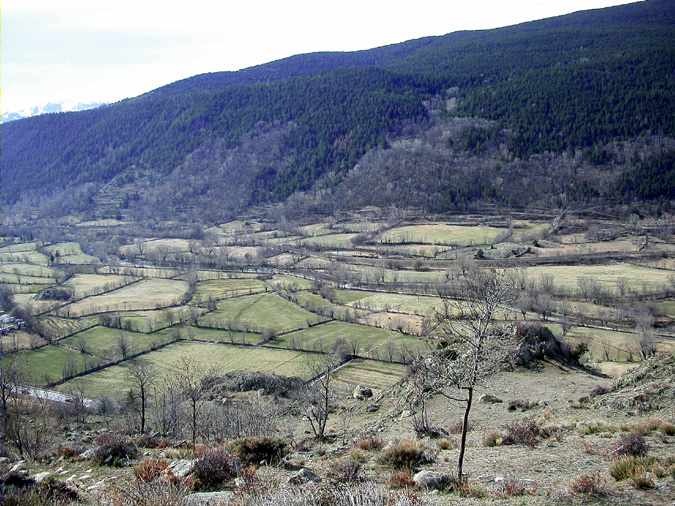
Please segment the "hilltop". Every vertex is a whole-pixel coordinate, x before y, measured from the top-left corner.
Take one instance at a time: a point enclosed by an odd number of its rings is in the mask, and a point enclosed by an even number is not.
[[[300,55],[243,70],[195,76],[103,108],[76,113],[48,114],[0,126],[2,148],[0,201],[17,216],[66,214],[74,210],[109,219],[121,215],[225,219],[255,205],[297,198],[307,207],[332,208],[364,205],[357,194],[372,173],[384,188],[394,187],[381,204],[400,204],[400,181],[412,194],[405,204],[445,211],[481,204],[532,206],[562,199],[585,204],[672,200],[674,119],[675,6],[667,0],[650,0],[633,4],[579,13],[492,30],[459,32],[364,51]],[[431,165],[433,172],[419,174],[418,167]],[[536,184],[536,196],[526,190]]]

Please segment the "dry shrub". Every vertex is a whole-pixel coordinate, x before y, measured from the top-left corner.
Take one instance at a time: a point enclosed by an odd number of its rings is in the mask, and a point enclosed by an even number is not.
[[[129,483],[122,483],[113,486],[110,492],[112,503],[118,506],[183,506],[185,498],[189,493],[189,489],[180,483],[171,484],[161,480],[146,482],[136,480]]]
[[[649,434],[652,432],[659,431],[666,435],[675,435],[675,425],[667,421],[665,421],[659,418],[651,418],[626,428],[630,431],[645,435]]]
[[[407,469],[412,470],[421,465],[433,463],[435,459],[424,445],[416,441],[410,440],[403,440],[384,449],[379,460],[381,464],[388,465],[396,469]]]
[[[620,436],[618,441],[614,444],[612,453],[616,456],[631,456],[642,457],[648,455],[649,447],[643,436],[639,433],[630,433]]]
[[[78,492],[63,482],[49,477],[48,479],[32,487],[8,490],[4,490],[2,501],[3,506],[65,506],[75,503],[80,499]]]
[[[356,444],[356,447],[362,450],[366,451],[379,450],[383,448],[384,444],[383,439],[376,437],[370,437],[359,440]]]
[[[605,395],[611,391],[609,387],[602,385],[597,385],[597,386],[593,388],[590,394],[591,397],[596,397],[600,396]]]
[[[144,482],[151,482],[160,476],[168,467],[168,462],[163,459],[159,459],[147,458],[134,467],[134,474],[137,480]]]
[[[350,457],[354,460],[361,463],[365,463],[368,459],[368,457],[366,453],[359,449],[355,448],[353,449],[352,449],[350,453]]]
[[[481,499],[487,497],[487,492],[479,483],[466,481],[462,481],[462,482],[455,484],[454,490],[462,497]]]
[[[437,445],[440,450],[449,450],[457,448],[457,443],[455,439],[449,438],[443,438],[439,440],[438,439]]]
[[[279,463],[287,453],[287,444],[283,439],[266,437],[248,437],[237,440],[232,447],[234,454],[246,465],[258,465],[263,462],[269,465],[274,465]]]
[[[519,399],[511,401],[507,407],[508,411],[514,411],[519,410],[522,412],[527,411],[534,408],[540,405],[536,402]]]
[[[135,439],[135,443],[137,447],[141,448],[156,449],[164,449],[170,447],[170,442],[167,438],[159,437],[154,435],[148,434],[142,434]]]
[[[342,459],[333,464],[329,472],[329,477],[335,481],[341,483],[359,481],[361,478],[361,463],[349,457],[348,458]]]
[[[538,488],[536,483],[523,482],[518,480],[504,480],[497,490],[497,495],[504,497],[510,497],[533,496],[537,494]]]
[[[573,479],[569,484],[570,493],[574,495],[581,495],[595,497],[605,497],[611,494],[607,484],[607,480],[599,473],[581,475]]]
[[[545,434],[538,422],[533,417],[519,421],[506,425],[506,433],[503,439],[503,445],[516,445],[520,444],[532,447],[536,446],[540,438],[545,437]]]
[[[413,481],[411,472],[408,470],[401,470],[395,472],[391,474],[387,482],[388,486],[395,489],[410,488],[415,487],[415,482]]]
[[[634,475],[631,477],[631,481],[635,489],[646,490],[655,488],[656,484],[655,484],[654,480],[649,473],[645,472]]]
[[[489,431],[484,434],[482,440],[483,446],[488,447],[493,447],[500,446],[503,442],[503,437],[499,432],[495,431]]]
[[[241,468],[240,461],[234,456],[227,452],[222,448],[213,448],[206,451],[202,457],[198,459],[195,463],[193,476],[195,481],[193,488],[203,490],[211,490],[220,486],[236,477]]]
[[[56,452],[57,453],[57,457],[61,457],[67,460],[71,460],[77,457],[81,452],[77,449],[70,447],[59,447]]]
[[[136,447],[131,443],[129,439],[121,435],[112,433],[102,435],[97,438],[96,442],[98,446],[95,450],[93,460],[97,465],[123,466],[136,456],[137,452]]]
[[[612,433],[618,432],[618,428],[603,421],[597,421],[583,427],[580,432],[585,435],[591,435],[605,433]]]
[[[463,423],[464,422],[460,421],[455,423],[448,426],[447,430],[449,434],[462,434],[463,430]],[[467,432],[471,432],[473,429],[470,423],[469,423],[467,428]]]

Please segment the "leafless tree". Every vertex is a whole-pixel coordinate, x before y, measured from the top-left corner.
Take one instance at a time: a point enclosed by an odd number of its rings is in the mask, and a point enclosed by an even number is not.
[[[179,361],[175,380],[176,386],[184,400],[188,403],[190,412],[190,418],[191,436],[193,449],[195,448],[199,430],[200,412],[203,404],[205,392],[202,381],[207,373],[197,362],[190,358],[184,357]]]
[[[502,271],[476,269],[462,274],[457,281],[460,302],[442,294],[443,308],[436,313],[435,323],[430,335],[441,343],[441,349],[428,355],[417,358],[412,365],[416,383],[424,386],[410,390],[408,395],[417,396],[420,403],[428,396],[438,394],[452,402],[457,402],[464,405],[462,432],[457,470],[458,479],[463,480],[463,466],[470,413],[475,389],[484,385],[487,379],[500,370],[515,350],[514,329],[512,323],[496,321],[497,314],[502,306],[511,302],[514,295],[514,283],[510,276]]]
[[[132,390],[133,397],[138,400],[138,407],[140,422],[140,432],[144,434],[146,425],[146,412],[149,393],[152,386],[155,380],[155,371],[152,365],[142,360],[138,360],[131,364],[128,370],[128,375],[133,385],[134,391]]]
[[[17,393],[17,387],[20,382],[18,367],[13,357],[9,357],[0,363],[0,415],[2,418],[2,434],[0,434],[0,449],[4,454],[6,436],[7,436],[10,419],[10,403]]]
[[[330,355],[314,355],[309,357],[308,369],[313,380],[307,384],[304,390],[303,395],[304,412],[309,422],[312,432],[317,440],[324,440],[326,427],[329,417],[331,404],[334,398],[333,370],[339,365],[339,361],[337,357]]]

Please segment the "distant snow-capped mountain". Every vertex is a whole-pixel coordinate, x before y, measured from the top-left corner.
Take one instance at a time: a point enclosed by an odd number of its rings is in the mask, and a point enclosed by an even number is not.
[[[83,103],[79,102],[75,103],[71,102],[65,102],[51,103],[51,102],[41,106],[36,106],[17,111],[3,112],[0,117],[0,123],[4,123],[43,114],[76,111],[80,111],[99,107],[104,104],[99,102]]]

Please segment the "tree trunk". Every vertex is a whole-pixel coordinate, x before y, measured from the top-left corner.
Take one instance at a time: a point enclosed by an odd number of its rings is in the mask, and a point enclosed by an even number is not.
[[[463,464],[465,452],[467,432],[468,432],[468,424],[470,411],[472,404],[473,389],[471,386],[468,390],[468,397],[466,402],[466,406],[463,420],[462,431],[462,435],[461,439],[460,450],[458,461],[457,472],[458,479],[461,483],[463,480]]]
[[[141,434],[145,434],[146,403],[145,392],[143,388],[142,388],[140,393],[141,395],[141,421],[140,419],[141,425]]]

